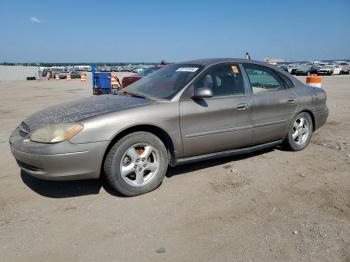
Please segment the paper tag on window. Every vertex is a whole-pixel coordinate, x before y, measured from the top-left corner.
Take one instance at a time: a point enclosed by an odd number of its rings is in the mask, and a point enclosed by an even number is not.
[[[235,73],[239,73],[237,66],[231,66],[232,71]]]
[[[198,68],[196,67],[181,67],[176,70],[178,72],[194,72],[198,70]]]

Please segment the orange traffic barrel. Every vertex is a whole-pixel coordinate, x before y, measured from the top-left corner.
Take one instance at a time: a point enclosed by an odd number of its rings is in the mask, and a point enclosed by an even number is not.
[[[117,74],[113,73],[111,75],[111,83],[112,89],[118,89],[120,86],[118,80]]]
[[[87,82],[87,77],[85,72],[82,72],[81,75],[81,82],[83,83]]]
[[[311,75],[306,77],[306,84],[310,86],[321,88],[321,77],[315,74],[311,74]]]
[[[60,80],[60,78],[59,74],[56,74],[55,77],[56,80]]]
[[[71,73],[68,73],[66,79],[67,81],[71,80]]]
[[[47,71],[46,78],[48,80],[50,80],[51,76],[51,72],[49,71]]]

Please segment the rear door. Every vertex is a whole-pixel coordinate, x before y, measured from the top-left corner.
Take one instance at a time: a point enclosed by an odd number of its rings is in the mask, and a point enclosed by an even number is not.
[[[296,95],[293,88],[288,85],[279,73],[268,67],[248,63],[243,65],[247,74],[251,86],[252,96],[252,111],[253,137],[253,145],[275,141],[283,138],[287,131],[290,119],[296,109]]]
[[[251,94],[246,92],[241,72],[238,65],[225,63],[211,67],[189,88],[193,91],[195,88],[210,87],[213,91],[213,97],[204,99],[199,99],[195,100],[189,97],[183,98],[180,102],[180,123],[185,157],[205,154],[243,147],[251,144],[252,136],[251,115]]]

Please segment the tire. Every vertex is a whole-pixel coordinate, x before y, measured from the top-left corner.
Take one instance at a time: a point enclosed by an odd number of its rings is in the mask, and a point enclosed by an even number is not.
[[[304,149],[307,147],[311,140],[313,128],[313,124],[312,119],[309,113],[305,112],[302,112],[295,116],[291,122],[286,139],[285,144],[289,150],[295,151],[299,151]]]
[[[118,141],[113,146],[108,153],[104,163],[104,170],[107,181],[113,189],[125,196],[135,196],[149,192],[157,188],[161,183],[167,171],[169,161],[166,148],[161,140],[156,136],[148,132],[136,132],[125,136]]]

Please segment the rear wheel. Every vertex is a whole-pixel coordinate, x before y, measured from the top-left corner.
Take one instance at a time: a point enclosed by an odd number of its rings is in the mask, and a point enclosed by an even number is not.
[[[104,165],[104,169],[107,180],[113,189],[126,196],[134,196],[152,191],[160,185],[166,173],[168,165],[168,160],[167,151],[161,140],[156,136],[147,132],[136,132],[126,136],[121,139],[112,147],[107,156]]]
[[[291,126],[289,128],[288,134],[286,139],[286,143],[287,147],[291,150],[296,151],[302,150],[307,147],[310,142],[312,134],[313,129],[313,125],[311,117],[308,113],[304,112],[303,112],[299,114],[292,120]]]

